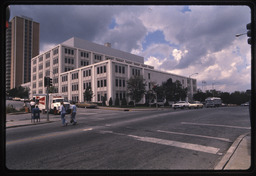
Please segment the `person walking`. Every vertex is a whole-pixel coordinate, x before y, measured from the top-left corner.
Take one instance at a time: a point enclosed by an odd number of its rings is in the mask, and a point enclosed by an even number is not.
[[[66,110],[63,102],[61,102],[60,111],[60,112],[62,123],[63,126],[67,126],[67,122],[65,118]]]
[[[71,124],[76,125],[77,122],[75,118],[76,117],[76,113],[77,109],[74,101],[72,102],[71,113],[71,117],[70,115],[71,118],[70,123],[73,123]]]

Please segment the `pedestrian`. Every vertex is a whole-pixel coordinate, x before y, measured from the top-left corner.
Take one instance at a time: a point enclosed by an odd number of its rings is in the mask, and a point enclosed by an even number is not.
[[[30,103],[31,111],[32,113],[32,111],[35,107],[36,104],[34,100],[33,99]]]
[[[34,107],[32,112],[33,114],[34,123],[36,118],[37,122],[39,121],[40,123],[40,110],[36,104],[35,109]]]
[[[60,112],[62,123],[63,126],[67,126],[67,122],[65,118],[66,110],[63,102],[61,102],[60,111]]]
[[[70,115],[71,118],[70,123],[73,123],[71,124],[76,125],[77,122],[75,118],[76,116],[76,111],[77,109],[74,101],[73,100],[71,107],[72,105],[71,110],[71,117]]]

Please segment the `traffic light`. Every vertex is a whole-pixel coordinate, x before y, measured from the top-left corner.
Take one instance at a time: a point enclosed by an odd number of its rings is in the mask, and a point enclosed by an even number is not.
[[[44,77],[44,87],[48,87],[47,86],[51,87],[52,85],[52,78],[48,77]]]
[[[52,78],[49,77],[49,84],[48,84],[50,88],[52,85]]]
[[[252,45],[251,44],[251,23],[248,23],[246,26],[246,27],[248,31],[247,32],[248,40],[248,44]]]

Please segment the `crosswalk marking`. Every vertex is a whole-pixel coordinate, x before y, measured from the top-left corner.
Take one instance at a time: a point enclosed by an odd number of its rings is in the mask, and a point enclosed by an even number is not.
[[[201,135],[191,134],[176,132],[168,131],[160,130],[156,130],[159,132],[171,134],[183,135],[190,136],[198,137],[205,138],[213,139],[229,142],[233,142],[229,139],[216,137],[208,136]]]
[[[185,122],[181,122],[181,124],[190,125],[195,125],[208,126],[223,127],[231,128],[246,129],[252,129],[250,127],[246,127],[234,126],[226,125],[212,124],[197,123]]]
[[[144,137],[132,135],[128,135],[128,136],[136,139],[137,140],[147,142],[159,144],[171,146],[185,149],[197,151],[202,152],[213,154],[217,154],[220,155],[222,154],[217,152],[221,149],[218,148],[207,146],[200,145],[196,144],[181,142],[169,140],[162,139],[150,137]]]

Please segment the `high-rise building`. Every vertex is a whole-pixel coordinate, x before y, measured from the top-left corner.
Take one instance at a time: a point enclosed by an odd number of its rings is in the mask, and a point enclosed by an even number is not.
[[[8,90],[19,86],[24,83],[30,82],[31,74],[31,59],[39,54],[39,23],[35,22],[30,18],[22,16],[22,17],[15,16],[11,21],[9,25],[8,29],[6,33],[6,90]]]

